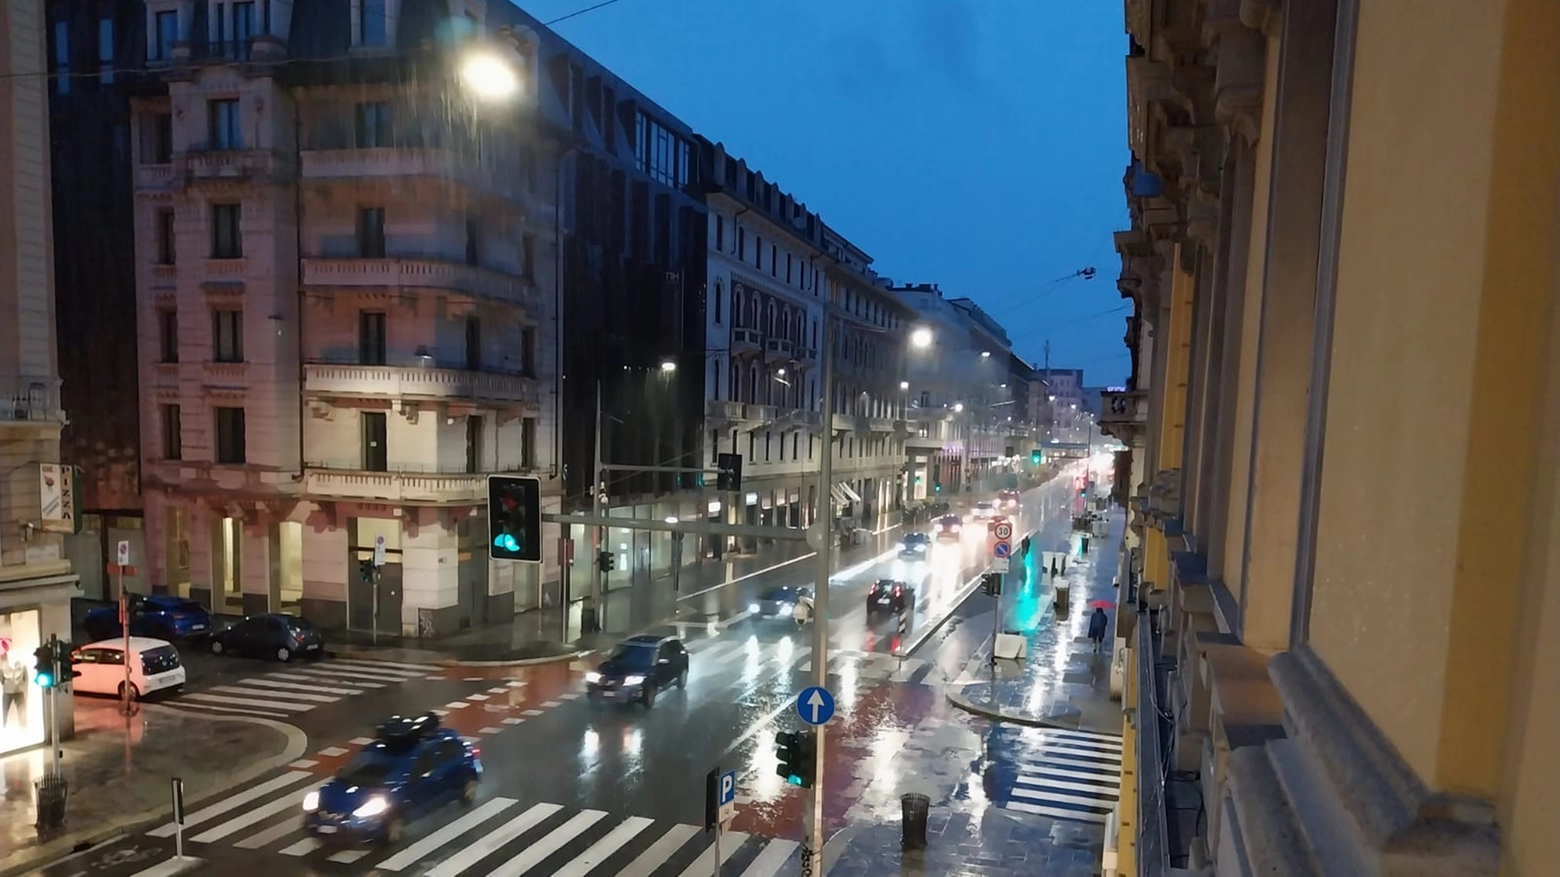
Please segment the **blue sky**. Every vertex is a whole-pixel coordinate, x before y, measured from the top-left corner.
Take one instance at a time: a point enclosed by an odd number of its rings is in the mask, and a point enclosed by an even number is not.
[[[621,0],[557,25],[556,30],[689,124],[780,184],[875,258],[875,269],[899,282],[939,282],[948,296],[971,296],[1007,327],[1018,354],[1039,364],[1047,338],[1053,367],[1083,367],[1089,384],[1123,384],[1129,364],[1121,339],[1129,311],[1114,287],[1120,264],[1110,235],[1127,224],[1121,179],[1126,163],[1124,57],[1127,46],[1120,3],[1040,0]],[[592,5],[591,0],[520,0],[520,5],[545,21]],[[1055,282],[1087,266],[1099,269],[1095,279]]]

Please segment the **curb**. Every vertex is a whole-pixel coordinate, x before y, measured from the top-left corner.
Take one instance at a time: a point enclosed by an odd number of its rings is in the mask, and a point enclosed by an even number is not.
[[[1076,722],[1070,724],[1062,721],[1020,715],[981,705],[952,692],[947,692],[946,697],[949,703],[955,707],[975,715],[990,719],[1033,727],[1050,728],[1062,730],[1088,730],[1092,733],[1110,733],[1088,729],[1084,729]]]
[[[33,849],[32,853],[11,864],[0,864],[0,877],[15,877],[35,873],[42,868],[94,851],[98,847],[129,835],[138,827],[167,818],[172,814],[171,800],[168,805],[148,809],[116,819],[106,826],[62,835]],[[237,771],[223,783],[228,789],[219,789],[186,803],[186,809],[226,794],[231,787],[244,784],[268,772],[284,766],[303,757],[308,748],[308,738],[301,730],[289,724],[256,717],[222,716],[200,716],[208,721],[229,721],[261,725],[282,732],[288,743],[281,754]],[[143,704],[142,709],[157,712],[173,713],[179,711],[155,704]]]

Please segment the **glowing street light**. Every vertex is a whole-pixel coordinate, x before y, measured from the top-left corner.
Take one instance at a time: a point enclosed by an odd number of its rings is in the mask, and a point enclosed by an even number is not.
[[[962,402],[954,403],[953,410],[957,413],[961,413],[964,409]]]
[[[899,386],[901,391],[905,391],[909,389],[909,381],[901,381]]]
[[[991,355],[991,351],[982,351],[981,356],[983,358],[990,358]]]
[[[913,346],[920,349],[924,349],[930,347],[933,341],[933,334],[931,329],[926,327],[920,327],[913,330],[910,336],[910,341]]]
[[[677,371],[677,363],[671,359],[664,359],[660,364],[660,370],[664,373],[671,373]]]
[[[520,86],[518,74],[512,66],[496,55],[488,52],[476,52],[466,58],[461,67],[460,75],[467,88],[474,94],[486,100],[504,100],[515,94]]]

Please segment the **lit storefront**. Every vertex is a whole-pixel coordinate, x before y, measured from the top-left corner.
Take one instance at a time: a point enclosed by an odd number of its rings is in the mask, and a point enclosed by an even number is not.
[[[42,643],[40,610],[31,609],[0,613],[0,754],[39,745],[45,741],[44,694],[33,683],[32,676],[34,652]]]

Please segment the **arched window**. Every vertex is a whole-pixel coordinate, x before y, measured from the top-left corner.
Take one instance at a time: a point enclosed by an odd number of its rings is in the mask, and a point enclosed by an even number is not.
[[[711,362],[711,388],[710,398],[718,400],[721,399],[720,386],[720,376],[721,372],[719,360]]]
[[[717,279],[715,283],[714,292],[712,299],[712,305],[714,321],[716,324],[720,324],[722,320],[723,292],[723,285],[721,281]]]
[[[756,363],[751,363],[749,367],[749,376],[748,401],[756,404],[760,402],[759,387],[760,376],[759,369]]]
[[[742,301],[738,294],[735,285],[730,294],[730,306],[732,325],[739,328],[746,328],[742,306]]]
[[[740,401],[740,366],[734,361],[730,363],[728,371],[728,392],[729,396],[732,401]]]

